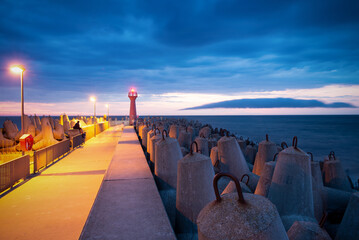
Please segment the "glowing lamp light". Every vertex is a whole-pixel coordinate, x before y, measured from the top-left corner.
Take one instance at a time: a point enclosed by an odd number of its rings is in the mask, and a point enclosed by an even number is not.
[[[135,92],[135,89],[133,88],[132,87],[131,92]]]
[[[90,97],[90,101],[95,102],[96,100],[96,98],[94,97]]]
[[[109,104],[104,105],[107,107],[105,108],[109,108]]]
[[[25,67],[21,65],[13,65],[15,66],[11,66],[10,69],[12,72],[17,73],[21,73],[25,71]]]

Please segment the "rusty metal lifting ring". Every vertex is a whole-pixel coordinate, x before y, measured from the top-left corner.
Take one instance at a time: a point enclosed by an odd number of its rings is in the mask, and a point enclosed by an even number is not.
[[[310,158],[311,160],[312,163],[314,159],[313,157],[313,154],[311,152],[307,152],[307,154],[308,154],[312,157]]]
[[[266,134],[266,141],[269,141],[268,134]]]
[[[168,135],[167,130],[163,130],[162,133],[162,139],[165,140],[164,135],[164,133],[166,133],[166,137],[168,137]]]
[[[273,162],[275,162],[276,158],[277,157],[279,153],[276,153],[273,158]]]
[[[234,182],[235,183],[238,195],[238,201],[243,204],[245,204],[246,203],[244,199],[241,187],[237,178],[234,176],[228,173],[219,173],[217,174],[216,174],[213,180],[213,184],[214,190],[216,196],[216,200],[217,202],[221,202],[222,199],[221,199],[218,188],[218,184],[217,184],[219,179],[224,176],[231,178]]]
[[[284,151],[284,148],[285,150],[284,145],[287,149],[288,147],[287,143],[283,141],[281,144],[281,147]]]
[[[245,184],[248,185],[248,183],[250,179],[249,175],[247,174],[243,174],[240,181],[242,182],[245,176],[246,178],[247,176],[247,180]]]
[[[190,150],[190,154],[193,155],[193,144],[195,144],[196,148],[196,152],[198,152],[198,145],[196,141],[194,141],[191,143]]]
[[[159,128],[156,128],[154,134],[157,135],[157,130],[159,135],[160,133],[161,135],[161,132]]]
[[[335,160],[336,160],[335,153],[334,151],[331,151],[328,156],[330,161],[331,157],[332,158]]]
[[[152,124],[152,126],[151,130],[156,130],[156,125],[154,124]]]
[[[297,136],[295,136],[293,137],[292,146],[295,148],[293,149],[298,149],[297,146],[298,141]]]

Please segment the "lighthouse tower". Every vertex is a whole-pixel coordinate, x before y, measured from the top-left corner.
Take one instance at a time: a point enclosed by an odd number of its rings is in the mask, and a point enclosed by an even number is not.
[[[138,96],[136,90],[132,88],[128,94],[128,98],[129,96],[131,103],[130,101],[130,106],[129,123],[131,125],[133,125],[137,117],[136,110],[136,105],[135,101],[137,97]]]

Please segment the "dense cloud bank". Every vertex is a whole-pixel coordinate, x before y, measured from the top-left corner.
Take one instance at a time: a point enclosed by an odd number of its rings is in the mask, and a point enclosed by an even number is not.
[[[70,101],[86,99],[89,93],[105,93],[103,99],[109,101],[120,98],[119,93],[125,92],[132,86],[136,86],[143,94],[171,92],[175,91],[212,93],[219,92],[274,90],[321,87],[330,84],[358,84],[359,44],[359,2],[355,0],[341,1],[337,0],[319,1],[308,0],[294,1],[256,1],[220,0],[200,1],[187,0],[181,1],[153,1],[135,0],[113,1],[54,1],[2,0],[0,6],[0,84],[1,90],[0,101],[18,100],[18,82],[8,72],[8,63],[20,62],[27,66],[25,88],[32,93],[27,95],[28,101],[55,102],[60,98]],[[40,93],[47,90],[58,91],[45,99]]]

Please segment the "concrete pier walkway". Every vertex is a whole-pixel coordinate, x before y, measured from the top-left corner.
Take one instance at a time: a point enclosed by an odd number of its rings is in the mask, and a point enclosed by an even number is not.
[[[106,131],[89,140],[82,146],[71,152],[62,159],[42,172],[39,176],[36,176],[6,195],[0,198],[0,239],[10,240],[15,239],[59,239],[63,240],[72,239],[78,239],[88,216],[104,177],[106,171],[112,158],[119,138],[121,133],[115,128],[111,128]]]
[[[104,180],[80,239],[144,239],[148,240],[153,239],[159,240],[164,239],[176,239],[175,235],[172,229],[154,181],[143,152],[134,130],[132,127],[126,127],[121,138],[116,147],[115,153],[107,172]]]
[[[0,199],[0,239],[10,240],[15,239],[59,239],[63,240],[72,239],[131,239],[176,239],[172,230],[139,142],[132,127],[126,127],[123,133],[113,127],[93,138],[38,175],[29,180]]]

